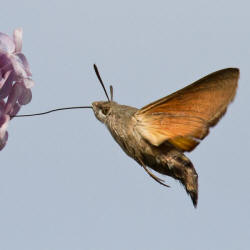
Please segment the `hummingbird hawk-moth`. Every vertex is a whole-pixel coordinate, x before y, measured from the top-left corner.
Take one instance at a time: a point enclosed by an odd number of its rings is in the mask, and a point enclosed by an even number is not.
[[[163,98],[149,104],[139,109],[129,106],[119,104],[113,101],[113,88],[110,86],[111,97],[109,98],[96,66],[94,64],[94,69],[107,97],[108,101],[101,101],[93,102],[92,106],[95,116],[100,122],[104,123],[117,143],[118,143],[126,154],[131,157],[156,181],[165,186],[169,186],[164,181],[151,172],[151,169],[161,174],[175,178],[183,184],[187,192],[190,196],[195,207],[197,206],[198,196],[198,175],[192,163],[184,154],[193,150],[209,133],[209,128],[215,126],[220,119],[225,113],[229,104],[233,100],[236,93],[237,85],[239,77],[239,69],[235,68],[228,68],[220,70],[208,75],[197,81]]]

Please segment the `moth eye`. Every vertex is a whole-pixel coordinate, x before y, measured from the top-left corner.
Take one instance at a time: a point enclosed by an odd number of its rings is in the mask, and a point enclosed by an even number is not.
[[[107,114],[109,110],[108,108],[103,108],[102,111],[103,115],[107,115]]]

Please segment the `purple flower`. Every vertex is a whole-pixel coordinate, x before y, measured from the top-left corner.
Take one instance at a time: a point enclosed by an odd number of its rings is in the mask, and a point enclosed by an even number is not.
[[[7,129],[8,123],[12,116],[16,115],[20,109],[22,105],[28,104],[32,98],[32,94],[30,89],[34,84],[31,78],[31,74],[28,62],[24,54],[21,53],[22,45],[22,28],[14,29],[13,38],[12,38],[5,34],[0,32],[0,150],[4,147],[6,143],[8,138],[8,134]]]

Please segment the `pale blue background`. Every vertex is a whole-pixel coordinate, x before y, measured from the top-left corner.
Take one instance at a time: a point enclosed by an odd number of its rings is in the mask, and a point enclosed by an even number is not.
[[[192,160],[199,174],[200,190],[198,208],[194,209],[183,188],[174,180],[166,178],[167,183],[171,184],[171,189],[164,188],[152,180],[135,161],[127,157],[113,140],[104,126],[96,120],[91,110],[66,111],[47,116],[13,120],[8,130],[10,135],[7,147],[0,154],[0,250],[7,250],[99,250],[166,250],[179,250],[250,249],[250,189],[249,142],[250,100],[250,1],[209,0],[205,1],[109,1],[49,1],[7,0],[1,2],[0,31],[11,34],[15,27],[24,27],[24,52],[29,60],[35,83],[32,102],[21,110],[20,114],[44,111],[53,108],[74,105],[88,105],[93,101],[106,99],[92,68],[92,64],[96,62],[107,85],[113,83],[115,99],[120,103],[140,107],[168,94],[211,72],[228,67],[239,67],[241,71],[238,93],[227,114],[195,151],[188,155]]]

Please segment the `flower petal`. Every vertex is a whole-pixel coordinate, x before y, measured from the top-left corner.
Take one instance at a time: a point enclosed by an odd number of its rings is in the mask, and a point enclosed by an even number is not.
[[[24,67],[24,69],[26,72],[28,76],[32,76],[29,66],[29,64],[24,54],[22,53],[17,53],[16,56],[18,56],[22,63]]]
[[[9,53],[13,53],[15,50],[15,44],[11,38],[7,35],[3,33],[0,32],[0,51],[2,52]]]
[[[0,82],[0,90],[1,90],[6,81],[9,77],[9,76],[11,73],[11,71],[8,71],[8,73],[7,71],[1,79]]]
[[[9,115],[4,115],[0,117],[0,141],[2,138],[2,141],[5,137],[5,135],[8,125],[8,123],[10,119]]]
[[[1,139],[0,137],[0,150],[2,150],[5,146],[8,139],[8,133],[6,130],[4,137]]]
[[[14,55],[10,55],[9,57],[13,67],[13,69],[16,75],[17,79],[20,78],[26,78],[27,76],[27,74],[24,68],[24,66],[18,56]]]
[[[23,31],[22,28],[18,28],[14,30],[13,34],[13,38],[15,46],[15,52],[21,52],[22,48],[22,35]]]
[[[0,118],[0,132],[5,128],[7,128],[7,124],[10,119],[9,115],[4,114],[4,116],[3,114]],[[0,133],[0,137],[1,139],[1,135]]]
[[[15,105],[18,99],[22,94],[25,88],[22,84],[18,83],[15,83],[14,86],[13,86],[8,98],[5,108],[5,113],[7,114],[11,114],[9,113],[13,112],[14,105]]]
[[[24,88],[22,92],[22,93],[18,99],[18,103],[21,105],[25,105],[27,104],[31,101],[32,97],[32,93],[30,89],[26,88]]]
[[[0,99],[3,99],[7,97],[10,93],[12,89],[12,84],[14,80],[14,76],[12,72],[8,77],[6,81],[4,83],[1,89],[0,90]]]
[[[5,101],[4,100],[0,100],[0,117],[4,115],[4,112],[5,108],[4,110],[5,106]]]
[[[0,69],[2,77],[7,71],[13,70],[12,64],[10,59],[9,54],[3,53],[0,52]]]
[[[34,81],[33,80],[29,78],[26,78],[22,80],[26,88],[30,89],[30,88],[34,86]]]
[[[11,116],[15,116],[19,111],[21,107],[22,106],[17,103],[15,103],[15,104],[12,111],[10,113],[10,117],[11,115],[10,119],[15,118]]]

